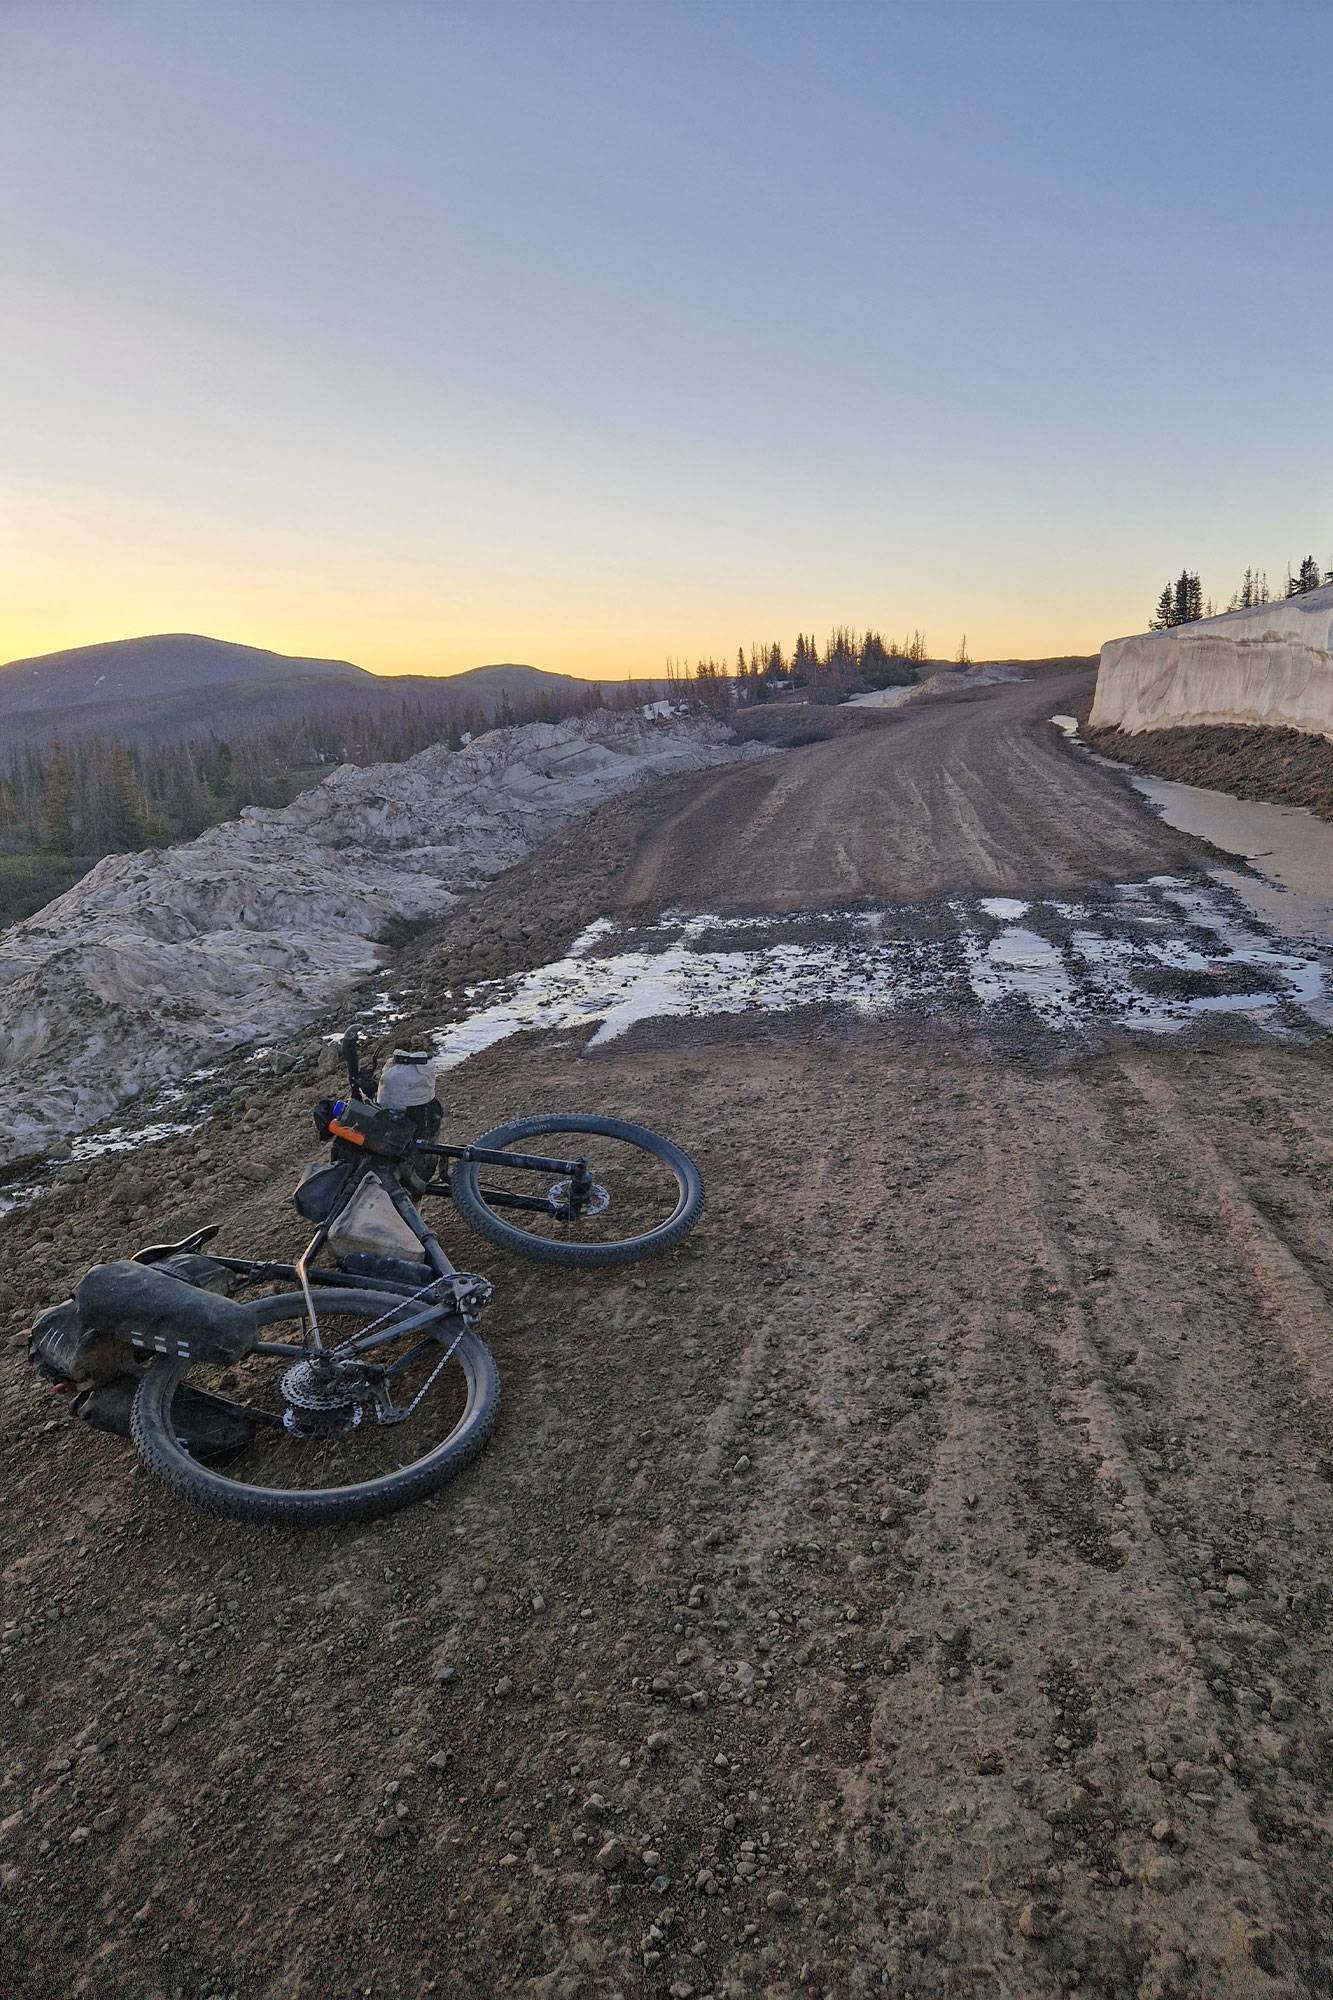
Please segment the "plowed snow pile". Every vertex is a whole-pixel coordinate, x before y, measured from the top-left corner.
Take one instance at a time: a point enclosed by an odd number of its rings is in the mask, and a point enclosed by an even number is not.
[[[1102,647],[1090,725],[1095,729],[1115,728],[1130,734],[1196,725],[1288,727],[1333,739],[1333,584],[1301,595],[1179,626],[1111,641]]]
[[[66,895],[0,937],[0,1162],[34,1153],[98,1120],[140,1091],[241,1043],[285,1034],[384,960],[378,941],[393,922],[445,915],[464,892],[520,860],[551,832],[602,800],[661,773],[689,771],[770,754],[763,745],[734,743],[723,726],[702,718],[656,722],[603,710],[576,721],[497,731],[457,753],[436,745],[402,764],[340,768],[285,810],[253,809],[191,842],[160,852],[107,857]]]

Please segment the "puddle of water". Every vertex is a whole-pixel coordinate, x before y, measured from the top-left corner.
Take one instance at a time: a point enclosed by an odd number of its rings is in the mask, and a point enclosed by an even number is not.
[[[1171,826],[1244,858],[1262,872],[1263,880],[1220,867],[1208,872],[1241,898],[1261,920],[1294,941],[1314,938],[1333,945],[1333,826],[1302,807],[1239,799],[1219,791],[1146,776],[1131,767],[1100,756],[1083,744],[1075,717],[1053,714],[1049,720],[1093,757],[1125,775]]]
[[[1261,919],[1289,937],[1314,937],[1333,945],[1333,826],[1303,808],[1237,799],[1228,794],[1131,773],[1135,788],[1156,806],[1170,825],[1243,857],[1263,873],[1264,881],[1225,868],[1211,871],[1245,901]]]
[[[636,948],[615,951],[616,927],[604,918],[581,935],[564,958],[518,977],[477,987],[475,1011],[433,1036],[438,1069],[446,1070],[517,1032],[592,1029],[588,1046],[606,1045],[641,1020],[789,1010],[816,1004],[844,1006],[869,1018],[886,1016],[909,1004],[974,1007],[982,1014],[1003,1002],[1022,1001],[1049,1027],[1082,1033],[1107,1024],[1169,1034],[1210,1013],[1239,1012],[1270,1033],[1292,1032],[1294,1010],[1333,1025],[1325,963],[1320,953],[1284,952],[1238,917],[1228,897],[1217,889],[1162,876],[1147,884],[1125,885],[1101,901],[1032,903],[1006,897],[953,902],[932,914],[931,935],[920,922],[895,936],[892,911],[808,913],[780,919],[671,914],[635,930]],[[710,941],[731,935],[739,948],[719,948]],[[784,942],[763,942],[780,924]]]

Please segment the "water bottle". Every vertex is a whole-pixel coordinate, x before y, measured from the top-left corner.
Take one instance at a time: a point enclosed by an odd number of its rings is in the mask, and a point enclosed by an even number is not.
[[[388,1109],[402,1111],[429,1103],[435,1097],[435,1075],[428,1053],[395,1050],[380,1079],[377,1091],[377,1102]]]
[[[409,1114],[421,1140],[433,1137],[441,1119],[435,1093],[435,1070],[431,1057],[425,1052],[395,1050],[380,1079],[376,1094],[377,1102],[386,1109]]]

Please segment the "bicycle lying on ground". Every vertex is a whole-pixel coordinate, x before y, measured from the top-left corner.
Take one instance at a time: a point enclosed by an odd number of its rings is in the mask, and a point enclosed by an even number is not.
[[[704,1204],[699,1172],[680,1147],[639,1125],[597,1116],[554,1114],[517,1119],[462,1147],[437,1142],[441,1112],[425,1057],[398,1050],[379,1082],[361,1069],[356,1032],[343,1038],[349,1095],[316,1105],[316,1124],[332,1153],[303,1176],[293,1198],[316,1232],[295,1264],[206,1255],[218,1224],[89,1271],[67,1302],[42,1315],[32,1329],[28,1355],[53,1386],[75,1396],[74,1413],[92,1426],[132,1438],[147,1468],[179,1496],[230,1519],[284,1526],[323,1525],[373,1518],[427,1497],[464,1468],[484,1446],[497,1422],[501,1386],[495,1361],[476,1328],[493,1289],[487,1279],[454,1266],[418,1206],[429,1197],[449,1198],[465,1224],[495,1245],[547,1264],[590,1267],[620,1265],[672,1249],[695,1225]],[[535,1140],[563,1145],[561,1158],[523,1150]]]

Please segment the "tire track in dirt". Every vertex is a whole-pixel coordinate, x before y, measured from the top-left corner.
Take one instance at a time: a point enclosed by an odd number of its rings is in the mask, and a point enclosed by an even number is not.
[[[1282,1885],[1267,1883],[1256,1866],[1229,1889],[1232,1857],[1258,1855],[1261,1837],[1229,1753],[1224,1714],[1194,1645],[1202,1607],[1190,1576],[1161,1535],[1136,1452],[1135,1398],[1118,1391],[1123,1325],[1107,1326],[1096,1293],[1087,1304],[1080,1297],[1080,1258],[1071,1251],[1070,1219],[1036,1188],[1032,1196],[1041,1221],[1039,1265],[1055,1279],[1054,1347],[1071,1397],[1064,1413],[1084,1434],[1088,1458],[1122,1527],[1108,1540],[1124,1552],[1118,1618],[1143,1635],[1122,1665],[1121,1693],[1135,1698],[1117,1717],[1125,1769],[1133,1774],[1144,1813],[1161,1819],[1139,1825],[1142,1895],[1149,1907],[1135,1914],[1137,1928],[1156,1937],[1158,1966],[1191,1953],[1208,1992],[1252,1992],[1256,1950],[1276,1973],[1285,1954],[1274,1946]],[[1077,1151],[1060,1144],[1071,1132],[1066,1116],[1047,1117],[1047,1170],[1063,1185],[1087,1164],[1089,1152],[1085,1113],[1079,1120]],[[1159,1754],[1173,1739],[1200,1790],[1167,1789],[1164,1782],[1183,1759]],[[1106,1204],[1112,1213],[1129,1211],[1135,1188],[1128,1183]],[[1155,1848],[1144,1832],[1169,1823],[1169,1840]],[[1151,1343],[1154,1328],[1137,1329]]]
[[[1301,1767],[1320,1769],[1327,1752],[1321,1740],[1302,1746],[1301,1712],[1289,1688],[1314,1676],[1327,1687],[1327,1649],[1321,1641],[1313,1658],[1308,1642],[1309,1552],[1328,1530],[1328,1493],[1313,1464],[1294,1465],[1288,1440],[1309,1424],[1309,1403],[1284,1340],[1235,1312],[1237,1279],[1261,1299],[1268,1251],[1261,1224],[1236,1229],[1201,1273],[1189,1237],[1200,1218],[1213,1222],[1212,1181],[1185,1169],[1171,1179],[1190,1188],[1191,1200],[1166,1211],[1167,1232],[1157,1247],[1165,1270],[1195,1271],[1192,1325],[1210,1336],[1206,1353],[1197,1355],[1182,1311],[1178,1346],[1161,1350],[1159,1328],[1122,1296],[1105,1358],[1110,1378],[1128,1398],[1125,1426],[1148,1489],[1160,1546],[1173,1546],[1187,1628],[1224,1767],[1206,1782],[1210,1814],[1231,1794],[1225,1837],[1237,1849],[1238,1923],[1270,1972],[1287,1965],[1303,1991],[1325,1991],[1327,1898],[1300,1844],[1316,1838],[1312,1821],[1299,1815],[1318,1802],[1300,1777]],[[1143,1090],[1143,1058],[1121,1062],[1132,1075],[1137,1099],[1131,1128],[1125,1121],[1125,1099],[1115,1109],[1114,1138],[1139,1176],[1149,1171],[1149,1148],[1160,1180],[1162,1156],[1199,1160],[1197,1123],[1176,1097],[1163,1064]],[[1302,1557],[1284,1578],[1273,1561],[1298,1519],[1307,1524]],[[1274,1832],[1294,1810],[1301,1833],[1297,1842],[1274,1841]],[[1138,1339],[1121,1354],[1130,1366],[1115,1368],[1115,1341]],[[1112,1210],[1133,1200],[1133,1177]],[[1244,1838],[1236,1814],[1242,1803],[1249,1826]],[[1107,1318],[1110,1298],[1098,1299],[1098,1319]],[[1297,1502],[1289,1490],[1293,1482],[1305,1488]],[[1266,1899],[1280,1922],[1263,1914]]]

